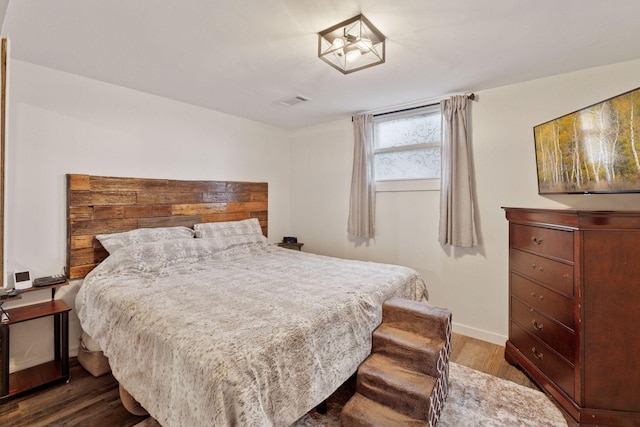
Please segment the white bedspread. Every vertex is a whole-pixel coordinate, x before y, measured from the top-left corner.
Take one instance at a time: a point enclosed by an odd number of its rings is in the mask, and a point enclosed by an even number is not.
[[[370,352],[372,331],[381,322],[381,304],[393,295],[426,301],[426,288],[420,276],[413,270],[398,266],[325,257],[276,247],[268,244],[264,236],[236,236],[222,239],[187,239],[144,244],[117,250],[87,276],[76,299],[77,312],[84,330],[95,339],[109,359],[115,378],[164,426],[288,426],[325,399],[353,373]]]

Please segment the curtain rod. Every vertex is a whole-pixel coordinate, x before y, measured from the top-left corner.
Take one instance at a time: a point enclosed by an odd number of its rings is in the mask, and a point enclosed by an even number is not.
[[[373,114],[373,117],[377,117],[392,114],[410,111],[437,105],[441,102],[436,100],[435,102],[427,104],[396,110],[381,113]],[[466,95],[469,100],[475,100],[475,93],[468,93],[464,95]],[[441,98],[444,99],[446,98]],[[353,117],[352,120],[353,122]]]

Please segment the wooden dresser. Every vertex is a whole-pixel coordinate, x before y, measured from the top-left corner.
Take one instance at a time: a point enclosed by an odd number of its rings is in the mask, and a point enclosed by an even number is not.
[[[510,275],[509,298],[509,339],[506,344],[505,357],[511,363],[519,366],[543,389],[554,398],[567,417],[570,425],[591,426],[640,426],[640,212],[560,210],[504,208],[509,222],[509,263]]]

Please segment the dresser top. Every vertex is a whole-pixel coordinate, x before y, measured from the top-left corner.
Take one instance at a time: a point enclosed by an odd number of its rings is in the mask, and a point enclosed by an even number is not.
[[[529,208],[502,207],[506,213],[506,217],[509,221],[537,225],[545,225],[566,227],[576,229],[640,229],[640,211],[617,211],[595,210],[553,209]]]

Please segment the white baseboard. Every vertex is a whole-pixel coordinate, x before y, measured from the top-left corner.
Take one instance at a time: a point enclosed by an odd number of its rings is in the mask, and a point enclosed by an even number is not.
[[[507,336],[502,335],[471,327],[453,322],[453,332],[463,335],[478,339],[502,346],[504,346],[507,340]]]

